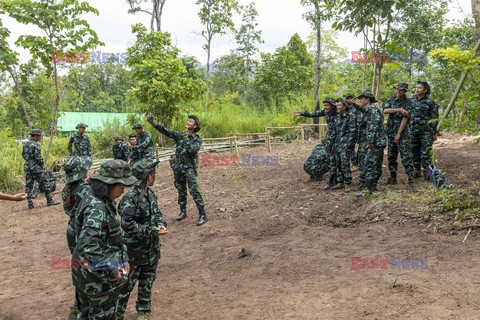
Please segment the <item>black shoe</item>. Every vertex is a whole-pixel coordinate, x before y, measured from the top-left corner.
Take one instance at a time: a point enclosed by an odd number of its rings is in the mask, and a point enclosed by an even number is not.
[[[392,177],[388,178],[388,179],[386,183],[388,185],[396,185],[397,183],[397,182],[396,178]]]
[[[419,169],[415,169],[414,176],[412,177],[416,178],[420,178],[422,175],[421,176],[421,171]]]
[[[34,209],[34,205],[32,201],[30,200],[28,200],[28,209]]]
[[[199,216],[198,220],[196,224],[198,226],[200,226],[207,222],[207,218],[204,208],[199,210]]]
[[[180,207],[181,211],[180,209],[180,213],[175,220],[180,221],[186,218],[187,216],[186,210],[186,206],[184,207]]]

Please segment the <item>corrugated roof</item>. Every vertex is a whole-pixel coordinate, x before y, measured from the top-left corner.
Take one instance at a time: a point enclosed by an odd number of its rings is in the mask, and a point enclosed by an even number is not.
[[[130,113],[108,113],[86,112],[60,112],[58,121],[57,128],[59,132],[75,132],[78,130],[75,128],[79,123],[83,123],[88,125],[87,131],[102,130],[104,126],[104,123],[109,122],[111,123],[114,119],[118,119],[121,124],[127,124],[127,118]]]

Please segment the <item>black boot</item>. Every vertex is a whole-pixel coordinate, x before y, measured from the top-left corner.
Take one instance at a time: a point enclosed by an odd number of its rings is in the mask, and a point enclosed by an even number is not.
[[[420,168],[415,168],[414,174],[414,178],[420,178],[421,176],[421,172]]]
[[[408,187],[413,190],[414,188],[414,178],[413,174],[409,174],[408,177]]]
[[[386,184],[389,185],[396,185],[397,183],[397,177],[396,172],[392,172],[391,175],[390,179],[389,177]]]
[[[186,210],[186,206],[181,206],[180,209],[180,213],[175,220],[180,221],[186,218],[187,216]]]
[[[199,217],[197,222],[196,225],[199,226],[203,225],[207,220],[207,216],[206,215],[205,210],[206,209],[203,208],[199,209]]]
[[[52,199],[50,194],[46,194],[47,204],[47,206],[59,205],[61,203]]]
[[[377,181],[370,181],[368,190],[372,193],[377,192]]]
[[[33,209],[34,207],[33,201],[30,199],[28,199],[28,209]]]

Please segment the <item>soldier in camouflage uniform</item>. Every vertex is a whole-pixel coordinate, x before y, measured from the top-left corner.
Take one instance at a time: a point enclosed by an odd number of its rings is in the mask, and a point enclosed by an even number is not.
[[[68,149],[70,156],[74,155],[81,156],[85,156],[92,157],[92,149],[91,144],[89,138],[85,133],[86,128],[88,125],[81,123],[76,126],[78,132],[70,138],[68,145]],[[74,149],[72,152],[72,145]]]
[[[384,128],[384,120],[382,112],[374,105],[377,101],[371,92],[363,92],[358,98],[365,111],[363,116],[359,139],[359,165],[361,181],[363,184],[364,191],[357,196],[365,196],[377,191],[377,185],[382,173],[383,151],[386,146],[386,140]]]
[[[141,124],[135,124],[132,129],[136,131],[137,134],[136,139],[136,143],[131,148],[131,153],[130,157],[131,157],[130,165],[132,165],[136,162],[144,159],[148,161],[155,161],[155,155],[153,139],[152,135],[148,132],[144,130],[144,126]]]
[[[129,267],[126,247],[122,241],[121,223],[117,216],[115,199],[121,196],[124,191],[124,187],[133,185],[136,181],[135,177],[131,176],[130,166],[122,160],[106,160],[101,166],[98,173],[90,175],[89,183],[91,188],[90,192],[84,195],[75,214],[75,227],[76,245],[72,258],[78,261],[88,261],[87,268],[72,268],[72,279],[78,293],[80,312],[77,319],[86,320],[95,320],[99,319],[114,320],[120,290],[126,283],[126,276],[129,271]]]
[[[112,146],[112,150],[114,157],[114,159],[122,160],[128,162],[129,155],[130,151],[129,151],[127,146],[123,143],[124,141],[123,137],[119,136],[114,137],[115,144]]]
[[[25,161],[24,169],[26,177],[26,190],[28,202],[28,208],[33,210],[34,206],[32,199],[33,197],[33,190],[35,182],[37,182],[42,190],[44,190],[47,201],[47,206],[57,205],[60,203],[51,199],[50,191],[45,186],[45,179],[44,175],[46,170],[41,152],[41,148],[39,142],[42,136],[42,131],[38,129],[33,129],[31,133],[31,138],[23,147],[22,155]]]
[[[67,242],[70,253],[72,254],[76,246],[75,231],[75,214],[82,200],[87,194],[91,193],[91,189],[89,185],[85,180],[87,176],[88,171],[92,164],[92,158],[85,156],[72,156],[64,164],[65,177],[64,178],[65,186],[62,192],[62,196],[64,211],[69,217],[66,234]],[[70,320],[77,319],[77,314],[80,312],[79,307],[77,291],[75,289],[75,302],[72,308],[68,319]]]
[[[414,106],[412,100],[406,97],[406,93],[408,90],[408,84],[404,82],[400,82],[397,87],[393,87],[396,89],[396,96],[390,98],[384,106],[384,113],[389,115],[386,128],[388,143],[388,165],[391,176],[388,180],[387,184],[397,184],[398,157],[398,153],[400,153],[403,166],[408,177],[408,184],[413,187],[413,177],[414,171],[412,158],[410,128],[408,124],[409,119]]]
[[[329,158],[325,147],[323,143],[315,146],[307,160],[304,163],[304,169],[306,173],[310,175],[310,180],[319,180],[317,181],[323,180],[323,175],[328,172],[329,168]]]
[[[332,189],[340,189],[344,188],[347,193],[352,189],[350,187],[352,179],[350,164],[351,159],[355,146],[355,140],[357,131],[356,126],[356,118],[354,114],[347,111],[348,102],[343,99],[337,99],[337,110],[338,114],[336,115],[333,137],[334,135],[334,149],[335,161],[337,165],[337,182]]]
[[[418,81],[416,88],[416,93],[412,98],[414,104],[414,108],[411,117],[410,123],[412,142],[413,161],[415,172],[415,178],[421,177],[420,167],[422,167],[425,180],[428,180],[428,167],[432,161],[432,154],[431,156],[433,142],[436,141],[438,132],[437,129],[439,113],[439,106],[434,100],[430,98],[430,87],[427,81]]]
[[[335,184],[336,176],[336,165],[335,158],[333,150],[334,150],[334,142],[333,133],[335,124],[335,120],[337,112],[336,107],[336,101],[330,97],[326,97],[322,102],[324,106],[324,109],[313,112],[302,112],[298,109],[294,112],[294,116],[315,117],[325,117],[327,124],[328,129],[325,138],[325,148],[326,148],[329,160],[329,171],[330,175],[329,180],[323,189],[328,190]]]
[[[174,183],[179,195],[178,198],[178,203],[180,207],[180,213],[176,220],[179,221],[187,217],[186,209],[187,201],[187,183],[191,194],[199,211],[199,217],[197,222],[197,226],[203,225],[207,221],[207,217],[205,211],[203,198],[200,193],[196,178],[197,174],[195,159],[202,143],[202,139],[197,133],[200,129],[200,124],[199,119],[195,116],[189,114],[186,126],[186,131],[180,132],[171,130],[164,127],[159,123],[155,123],[153,117],[148,117],[147,121],[153,125],[156,130],[168,137],[174,139],[176,146],[176,150],[175,159],[171,161],[171,166],[174,173]]]
[[[355,144],[358,144],[360,126],[361,126],[362,119],[363,113],[360,109],[361,108],[356,102],[356,97],[353,93],[349,93],[345,95],[345,99],[348,103],[349,104],[347,110],[355,119],[355,127],[357,131],[355,137]],[[357,153],[355,149],[352,152],[351,162],[352,164],[352,171],[354,171],[358,170],[358,151]]]
[[[155,181],[155,168],[159,161],[151,163],[144,160],[135,163],[132,167],[132,174],[138,179],[134,186],[122,199],[118,208],[118,212],[122,219],[122,228],[124,232],[123,240],[126,245],[129,259],[130,269],[127,286],[123,287],[120,293],[119,303],[117,309],[118,319],[122,319],[125,312],[130,294],[138,279],[138,296],[136,305],[137,315],[137,320],[143,320],[148,319],[147,315],[151,310],[151,305],[152,287],[156,277],[156,271],[160,255],[160,245],[159,236],[164,235],[168,233],[166,229],[167,224],[163,219],[163,215],[158,207],[157,198],[151,187]]]

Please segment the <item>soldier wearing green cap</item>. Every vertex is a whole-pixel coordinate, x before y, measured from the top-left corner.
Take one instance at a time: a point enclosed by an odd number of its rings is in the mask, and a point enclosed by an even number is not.
[[[430,85],[425,81],[418,81],[416,87],[416,93],[412,98],[414,106],[410,122],[412,142],[412,147],[413,161],[415,173],[415,178],[421,177],[421,168],[423,168],[423,175],[426,180],[428,179],[428,167],[432,161],[431,151],[432,153],[433,142],[437,140],[437,129],[439,114],[439,106],[430,96]]]
[[[70,156],[74,155],[81,156],[87,156],[92,157],[92,149],[91,144],[89,138],[85,133],[85,129],[89,126],[83,123],[81,123],[76,126],[76,128],[79,131],[71,137],[68,144],[68,149]],[[73,150],[71,149],[73,145]]]
[[[186,130],[182,132],[175,131],[165,128],[162,124],[154,122],[153,116],[148,116],[147,121],[153,125],[156,130],[168,137],[174,139],[176,146],[176,150],[175,159],[171,162],[171,166],[174,173],[174,183],[179,195],[178,198],[178,203],[180,207],[180,214],[176,219],[179,221],[187,217],[186,209],[187,201],[187,182],[190,193],[194,200],[199,213],[199,217],[197,221],[198,226],[203,225],[207,220],[204,201],[200,193],[197,181],[197,173],[195,159],[202,143],[202,139],[197,133],[200,129],[200,123],[198,118],[193,115],[189,115],[188,120],[185,126]]]
[[[131,152],[130,157],[131,159],[130,164],[132,165],[136,162],[144,159],[148,161],[152,161],[155,159],[155,155],[153,139],[152,134],[144,130],[144,126],[141,124],[136,124],[131,128],[137,133],[136,138],[136,144],[131,146]]]
[[[83,198],[92,192],[89,184],[85,181],[88,171],[92,164],[92,158],[85,156],[71,156],[65,163],[63,167],[65,172],[64,183],[65,181],[65,186],[62,191],[62,196],[64,211],[69,217],[66,234],[67,242],[70,252],[72,255],[76,245],[75,232],[75,214]],[[77,292],[75,289],[75,300],[74,304],[71,308],[69,319],[77,319],[77,314],[80,312]]]
[[[123,143],[124,141],[123,137],[119,136],[115,136],[114,139],[114,143],[112,147],[112,151],[113,153],[114,159],[122,160],[128,162],[128,160],[130,152],[127,146]]]
[[[359,196],[365,196],[377,191],[377,185],[382,173],[383,151],[386,146],[386,141],[384,127],[384,121],[382,112],[373,104],[378,102],[372,93],[365,91],[357,97],[364,111],[359,136],[359,152],[360,188],[365,190],[357,195]]]
[[[333,190],[345,188],[346,193],[347,192],[351,191],[352,175],[350,165],[351,157],[355,147],[355,140],[357,132],[356,125],[356,120],[355,116],[347,111],[348,102],[343,99],[337,99],[337,110],[338,114],[336,115],[333,137],[334,135],[334,150],[335,160],[337,167],[337,177],[335,186],[332,187]]]
[[[397,163],[398,154],[400,153],[402,163],[408,178],[408,182],[409,186],[413,186],[413,180],[414,170],[412,156],[412,151],[409,121],[414,107],[413,101],[405,96],[408,89],[408,84],[404,82],[400,82],[396,88],[396,95],[390,98],[383,107],[384,113],[389,115],[386,128],[388,144],[388,167],[391,175],[386,184],[396,184],[397,180],[398,162]]]
[[[41,148],[39,142],[42,136],[42,131],[38,129],[33,129],[30,135],[31,137],[23,147],[22,155],[25,161],[24,169],[26,177],[26,190],[28,202],[28,208],[33,210],[34,206],[32,199],[34,195],[33,192],[35,181],[39,184],[41,190],[44,190],[47,201],[47,206],[58,205],[59,202],[52,200],[49,189],[45,187],[45,175],[46,169],[41,152]]]
[[[163,215],[158,206],[157,198],[151,187],[155,181],[155,168],[159,161],[151,162],[143,160],[132,165],[132,173],[138,180],[122,199],[117,210],[122,219],[122,228],[124,232],[123,240],[126,245],[130,264],[130,271],[127,285],[121,289],[117,311],[117,319],[122,319],[127,307],[130,294],[138,280],[138,296],[136,304],[137,318],[143,320],[148,318],[151,308],[152,287],[156,277],[156,271],[160,255],[160,245],[159,236],[168,234],[166,228],[167,224],[163,219]]]
[[[115,199],[123,194],[125,186],[130,187],[136,182],[136,178],[132,176],[130,166],[122,160],[106,160],[101,166],[98,172],[90,175],[89,183],[92,190],[84,196],[79,205],[75,215],[75,227],[76,245],[72,258],[76,261],[88,261],[88,268],[72,268],[72,279],[78,293],[79,306],[80,312],[77,319],[101,319],[114,320],[120,290],[126,283],[126,279],[129,269],[127,250],[122,240],[122,234],[121,223],[117,216]]]
[[[324,187],[325,190],[329,189],[334,186],[336,178],[336,165],[334,153],[334,136],[333,136],[335,124],[335,119],[337,114],[336,105],[336,100],[330,97],[326,97],[322,102],[325,108],[314,112],[302,112],[298,109],[294,112],[294,116],[315,117],[325,117],[327,124],[328,129],[325,138],[325,147],[327,151],[329,158],[329,171],[330,175],[329,180]]]

